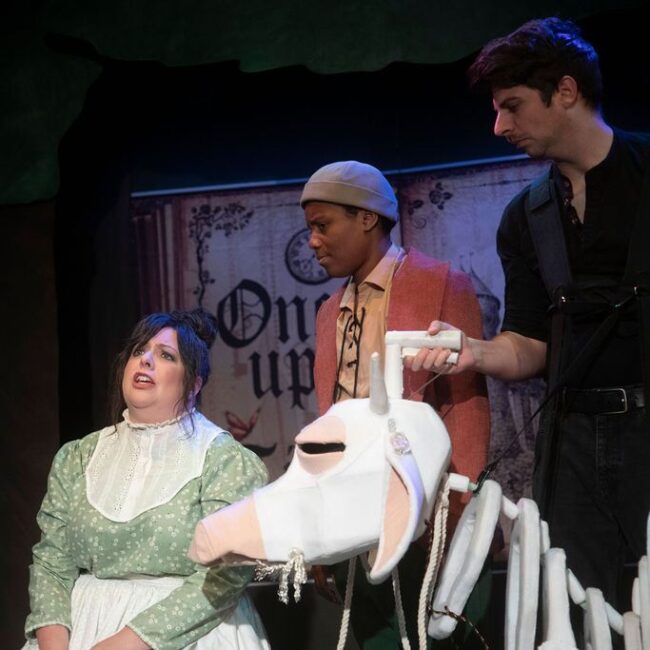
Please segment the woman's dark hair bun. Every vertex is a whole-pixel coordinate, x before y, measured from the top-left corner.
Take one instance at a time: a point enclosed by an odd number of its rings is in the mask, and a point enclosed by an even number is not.
[[[212,346],[218,333],[218,321],[214,315],[200,308],[190,310],[179,310],[171,312],[171,316],[180,323],[192,329],[200,339],[204,341],[208,349]]]

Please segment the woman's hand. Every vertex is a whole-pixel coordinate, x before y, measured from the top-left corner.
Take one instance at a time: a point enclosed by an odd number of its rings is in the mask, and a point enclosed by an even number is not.
[[[117,633],[101,641],[97,644],[93,646],[92,650],[151,650],[149,645],[146,644],[134,631],[127,627],[124,627]]]
[[[69,633],[68,628],[62,625],[55,624],[41,627],[36,630],[35,633],[38,643],[39,650],[68,650],[69,644]]]

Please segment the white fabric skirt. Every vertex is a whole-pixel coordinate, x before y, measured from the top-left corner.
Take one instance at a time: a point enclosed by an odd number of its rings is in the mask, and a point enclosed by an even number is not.
[[[183,579],[171,577],[155,578],[140,577],[129,579],[99,579],[90,574],[83,574],[77,580],[72,591],[71,602],[72,628],[69,650],[89,650],[95,644],[120,630],[139,613],[163,599],[183,583]],[[244,593],[229,618],[196,642],[186,646],[185,650],[270,650],[262,623],[248,596]],[[23,649],[38,648],[36,640],[30,640]]]

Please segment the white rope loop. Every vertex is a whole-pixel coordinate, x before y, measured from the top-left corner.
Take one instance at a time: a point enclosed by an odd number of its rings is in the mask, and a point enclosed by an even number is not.
[[[292,573],[293,576],[294,602],[299,602],[301,598],[301,592],[302,586],[307,582],[307,573],[304,561],[304,554],[299,550],[294,548],[290,550],[288,562],[281,564],[267,564],[260,561],[257,562],[255,572],[255,580],[259,581],[266,578],[279,576],[278,599],[285,604],[289,604],[289,581]]]
[[[392,583],[399,630],[402,648],[402,650],[411,650],[406,627],[405,617],[401,595],[398,569],[396,567],[392,572]]]
[[[295,548],[290,551],[288,562],[283,565],[280,575],[280,582],[278,590],[278,596],[281,602],[288,605],[289,599],[289,580],[292,573],[293,573],[294,602],[299,602],[301,598],[301,586],[307,582],[307,574],[304,562],[304,557],[302,552]]]
[[[337,650],[344,650],[346,642],[350,619],[351,603],[355,576],[356,564],[356,557],[349,559],[348,572],[341,625],[339,634],[339,638],[337,646]]]
[[[429,553],[429,557],[419,597],[418,612],[417,619],[419,650],[427,650],[427,608],[432,596],[446,542],[446,534],[449,505],[450,479],[446,473],[443,478],[444,483],[438,495],[434,509],[434,519],[432,537]]]

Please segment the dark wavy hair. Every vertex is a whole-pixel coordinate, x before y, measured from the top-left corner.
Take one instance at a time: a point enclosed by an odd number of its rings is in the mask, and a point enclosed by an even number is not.
[[[573,22],[552,17],[528,21],[509,35],[490,41],[482,50],[467,72],[471,87],[490,91],[522,85],[539,90],[543,100],[548,106],[562,76],[568,75],[575,79],[579,90],[587,105],[598,111],[601,107],[603,91],[601,73],[597,54],[593,46],[582,38],[580,28]]]
[[[217,320],[213,315],[201,309],[194,309],[150,314],[138,322],[122,350],[118,355],[113,366],[113,379],[109,405],[111,422],[117,423],[126,405],[122,393],[122,381],[126,365],[134,350],[144,345],[162,329],[170,328],[176,331],[180,356],[184,367],[183,392],[176,409],[177,415],[190,410],[193,403],[198,406],[200,402],[200,393],[193,395],[196,379],[200,377],[202,381],[202,388],[207,384],[210,374],[209,351],[218,333]]]

